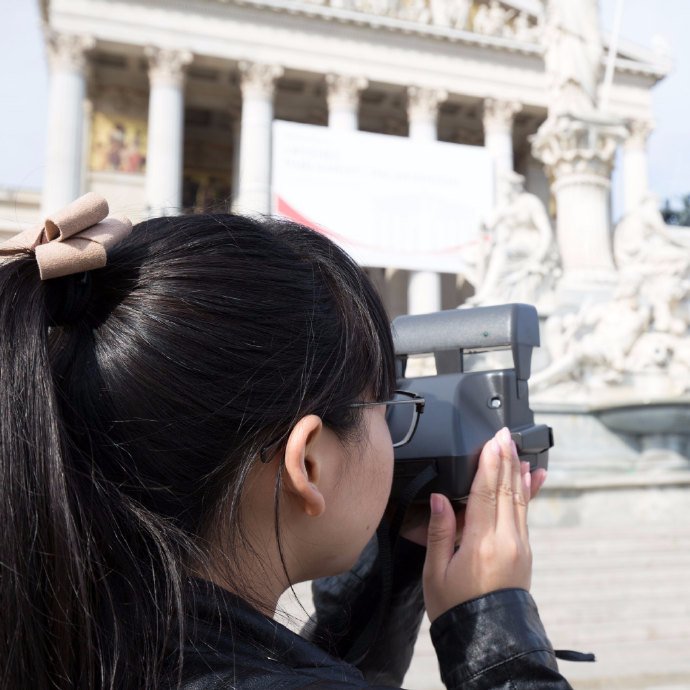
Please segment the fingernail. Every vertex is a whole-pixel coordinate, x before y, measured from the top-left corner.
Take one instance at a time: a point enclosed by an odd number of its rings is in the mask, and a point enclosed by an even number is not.
[[[512,442],[512,437],[510,432],[508,428],[504,426],[499,432],[499,438],[502,445],[509,446]]]
[[[528,461],[523,461],[520,463],[521,467],[521,471],[523,474],[528,473],[529,473],[530,469],[530,465]]]
[[[529,489],[531,488],[531,484],[532,476],[530,472],[528,472],[524,475],[525,485],[526,483],[526,488]]]
[[[498,456],[500,456],[501,452],[501,448],[499,443],[497,439],[493,438],[491,442],[491,447],[493,452]]]
[[[443,512],[443,502],[442,498],[440,494],[432,493],[430,497],[430,506],[432,514],[439,514]]]

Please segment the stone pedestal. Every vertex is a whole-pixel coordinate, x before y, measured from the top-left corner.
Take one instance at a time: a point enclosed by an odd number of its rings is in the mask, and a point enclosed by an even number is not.
[[[92,37],[67,35],[51,32],[46,36],[51,75],[48,111],[46,162],[42,201],[42,212],[46,214],[56,210],[69,203],[81,194],[84,104],[86,92],[86,53],[94,47],[95,41]]]
[[[564,273],[561,286],[564,291],[589,291],[612,286],[615,281],[610,214],[610,178],[617,144],[625,138],[626,129],[618,121],[589,119],[568,115],[547,119],[534,136],[532,144],[534,154],[546,167],[556,199],[557,215],[556,233]]]
[[[184,107],[184,80],[186,66],[192,62],[192,53],[185,51],[178,51],[149,47],[146,52],[149,62],[150,96],[149,104],[146,182],[146,196],[149,212],[151,216],[174,215],[180,211],[182,202]]]
[[[284,72],[280,66],[241,62],[239,66],[243,101],[241,123],[239,192],[236,204],[236,210],[241,213],[270,213],[271,142],[272,141],[273,101],[275,82]]]

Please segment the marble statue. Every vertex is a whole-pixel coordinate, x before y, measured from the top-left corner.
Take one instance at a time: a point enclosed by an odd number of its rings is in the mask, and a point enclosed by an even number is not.
[[[614,236],[614,255],[618,269],[623,275],[634,274],[644,277],[642,291],[653,310],[655,330],[681,336],[690,325],[686,312],[690,301],[690,238],[685,242],[672,236],[659,211],[658,197],[650,193],[645,195],[636,208],[624,216],[617,226]]]
[[[544,33],[546,73],[550,92],[549,113],[551,117],[566,114],[582,115],[594,111],[597,100],[597,91],[601,76],[603,48],[599,27],[598,0],[547,0],[546,11],[546,24]]]
[[[594,304],[585,304],[578,311],[550,317],[544,328],[544,338],[552,363],[530,379],[531,388],[537,394],[546,392],[557,397],[565,393],[582,396],[596,388],[605,388],[611,397],[624,391],[627,397],[674,397],[690,393],[690,241],[672,236],[659,213],[657,199],[649,193],[636,209],[624,217],[617,227],[614,239],[618,283],[612,299]]]
[[[555,240],[551,224],[543,204],[537,196],[524,190],[524,177],[512,172],[503,175],[500,181],[502,202],[485,223],[485,229],[488,235],[488,256],[485,262],[482,281],[477,292],[468,302],[473,305],[482,305],[515,302],[539,303],[541,298],[552,289],[554,281],[558,273],[558,258]]]
[[[640,302],[639,287],[640,279],[631,278],[619,282],[612,300],[584,304],[579,311],[551,317],[547,322],[544,333],[546,344],[552,359],[552,364],[530,377],[530,389],[536,393],[555,385],[572,382],[592,389],[622,382],[628,369],[628,358],[641,336],[648,331],[652,321],[651,310]]]
[[[538,22],[533,25],[530,16],[527,12],[520,12],[515,18],[511,25],[507,25],[505,35],[510,37],[517,41],[528,42],[534,41],[540,35],[541,27]]]
[[[516,15],[515,11],[506,9],[499,4],[498,0],[490,0],[489,4],[483,4],[478,7],[475,14],[473,22],[473,30],[477,33],[493,36],[503,36],[509,23]]]
[[[470,10],[472,4],[472,0],[430,0],[430,7],[432,23],[439,26],[461,29],[466,29]]]
[[[654,194],[648,193],[643,197],[638,206],[621,219],[616,229],[614,237],[614,254],[618,267],[623,270],[631,267],[651,275],[661,271],[675,275],[684,275],[690,271],[690,240],[686,243],[671,236],[659,210],[659,200]]]

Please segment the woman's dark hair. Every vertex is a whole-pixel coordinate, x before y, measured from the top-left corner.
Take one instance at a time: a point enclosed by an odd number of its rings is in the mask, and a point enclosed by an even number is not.
[[[346,443],[357,439],[358,412],[346,406],[366,394],[381,401],[391,394],[395,380],[391,334],[383,307],[366,275],[345,253],[320,234],[289,222],[211,214],[149,220],[135,227],[131,236],[110,251],[108,265],[89,274],[41,282],[32,251],[0,264],[0,630],[0,686],[42,688],[156,687],[166,666],[171,637],[183,636],[186,579],[203,558],[207,538],[221,521],[232,526],[231,545],[242,543],[241,499],[244,479],[265,448],[278,448],[298,418],[314,412]]]

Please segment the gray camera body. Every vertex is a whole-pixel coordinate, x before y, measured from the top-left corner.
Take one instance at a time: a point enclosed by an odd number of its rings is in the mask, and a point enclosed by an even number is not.
[[[416,502],[427,501],[431,492],[443,493],[454,501],[461,502],[467,499],[483,445],[501,428],[507,426],[510,430],[521,460],[529,462],[531,470],[548,465],[548,450],[554,445],[551,427],[534,423],[534,415],[529,406],[528,383],[533,348],[539,346],[539,325],[537,311],[533,306],[522,304],[502,305],[397,317],[392,324],[396,361],[398,388],[424,396],[426,403],[415,433],[408,444],[395,449],[394,475],[392,497],[399,497],[412,481],[431,466],[436,474],[415,497]],[[486,371],[464,371],[466,355],[495,350],[511,350],[513,367]],[[436,364],[436,374],[431,376],[405,377],[409,355],[433,354]],[[400,421],[400,410],[394,407],[388,421],[391,427]]]

